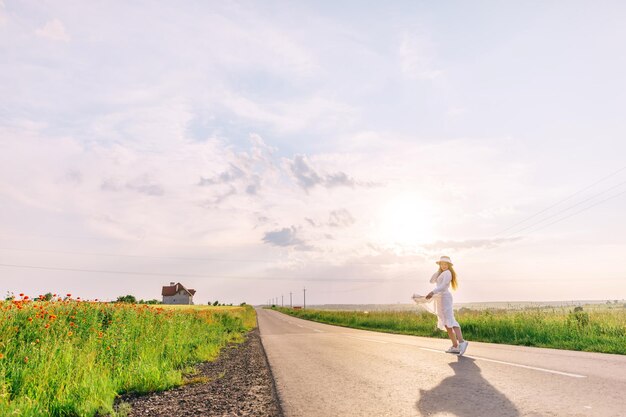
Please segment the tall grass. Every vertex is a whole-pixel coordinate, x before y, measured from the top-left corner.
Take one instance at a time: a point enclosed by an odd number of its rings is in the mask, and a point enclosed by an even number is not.
[[[196,362],[214,359],[224,345],[230,342],[242,341],[244,333],[255,325],[255,313],[251,306],[224,310],[167,309],[125,304],[109,304],[71,300],[31,301],[24,297],[20,300],[0,303],[0,416],[88,416],[111,413],[114,399],[119,394],[130,392],[141,393],[166,389],[182,383],[182,373]]]
[[[462,328],[464,337],[469,340],[497,343],[575,350],[609,353],[626,354],[626,308],[601,310],[577,311],[564,309],[507,311],[503,310],[484,310],[478,311],[463,309],[455,314]],[[282,312],[305,319],[348,327],[386,332],[431,337],[447,338],[447,333],[436,329],[436,316],[425,312],[394,312],[390,311],[374,312],[311,310],[293,310],[286,308],[277,308]]]

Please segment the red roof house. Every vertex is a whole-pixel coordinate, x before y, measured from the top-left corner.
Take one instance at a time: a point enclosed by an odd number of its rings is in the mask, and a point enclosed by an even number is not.
[[[180,283],[170,282],[170,286],[163,286],[162,289],[163,304],[193,304],[193,297],[197,291],[193,289],[188,289]]]

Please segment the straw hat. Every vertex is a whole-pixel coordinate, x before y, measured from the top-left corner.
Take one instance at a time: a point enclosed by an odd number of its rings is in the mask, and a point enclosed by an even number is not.
[[[439,261],[435,262],[438,264],[442,263],[440,262],[445,262],[451,265],[451,266],[453,265],[450,258],[447,256],[441,256]]]

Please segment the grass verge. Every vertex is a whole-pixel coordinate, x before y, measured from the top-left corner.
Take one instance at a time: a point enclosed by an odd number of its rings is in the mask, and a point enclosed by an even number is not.
[[[454,312],[465,338],[475,341],[607,353],[626,354],[626,308],[614,309],[585,311],[580,309],[575,310],[555,309],[549,310],[539,309],[515,311],[499,310],[468,310]],[[346,327],[385,332],[439,338],[447,338],[447,334],[437,329],[435,316],[425,312],[400,312],[384,311],[380,312],[305,310],[294,310],[287,308],[276,308],[276,310],[299,318]]]

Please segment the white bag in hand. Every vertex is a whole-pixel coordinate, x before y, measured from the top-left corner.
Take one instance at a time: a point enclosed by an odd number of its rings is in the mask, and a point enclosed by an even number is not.
[[[426,299],[426,297],[422,295],[417,294],[413,294],[412,299],[416,304],[422,304],[430,302],[430,300]]]

